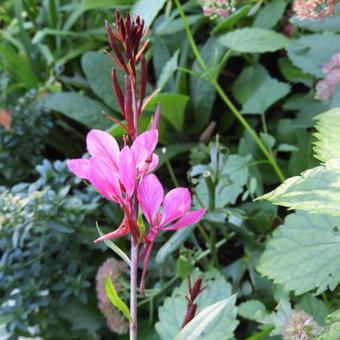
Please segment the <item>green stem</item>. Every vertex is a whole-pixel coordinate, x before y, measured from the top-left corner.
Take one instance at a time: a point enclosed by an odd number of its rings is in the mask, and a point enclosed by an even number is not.
[[[179,184],[177,180],[176,176],[174,172],[171,164],[169,160],[167,158],[165,161],[166,166],[175,187],[179,187]]]
[[[210,79],[209,81],[214,87],[216,91],[220,96],[223,101],[230,110],[248,132],[249,133],[268,160],[281,182],[285,181],[285,176],[284,176],[275,159],[263,143],[257,134],[248,123],[230,100],[221,87],[218,83],[216,79]],[[189,26],[183,9],[179,1],[180,0],[175,0],[175,2],[184,25],[185,30],[189,43],[196,58],[203,71],[207,72],[208,68],[199,52],[198,48],[195,42]],[[228,55],[226,58],[230,56]]]
[[[256,334],[245,339],[246,340],[256,340],[261,339],[268,335],[274,328],[274,326],[269,326],[260,332]]]

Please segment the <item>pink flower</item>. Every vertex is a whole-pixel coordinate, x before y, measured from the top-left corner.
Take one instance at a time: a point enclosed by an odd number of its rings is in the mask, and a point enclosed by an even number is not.
[[[123,221],[120,227],[115,231],[105,235],[96,240],[97,241],[123,236],[131,231],[136,238],[138,235],[138,229],[132,215],[131,199],[135,191],[137,184],[137,180],[146,174],[155,169],[158,163],[158,156],[153,153],[158,141],[158,131],[155,129],[144,132],[135,139],[131,147],[125,146],[120,150],[117,142],[114,137],[104,131],[94,129],[88,133],[86,142],[88,151],[91,155],[91,159],[73,159],[67,161],[68,168],[77,176],[86,179],[105,197],[121,205],[125,213]]]
[[[181,187],[172,190],[164,196],[164,190],[160,182],[154,174],[150,174],[142,179],[138,187],[137,194],[138,201],[144,215],[149,224],[150,228],[148,234],[144,237],[145,241],[144,249],[145,253],[144,265],[141,283],[141,290],[144,295],[144,279],[146,274],[146,270],[154,241],[158,233],[163,230],[176,230],[188,226],[197,222],[204,214],[207,209],[201,209],[190,212],[189,211],[191,207],[191,196],[189,190]],[[176,222],[167,228],[166,226],[174,222]]]

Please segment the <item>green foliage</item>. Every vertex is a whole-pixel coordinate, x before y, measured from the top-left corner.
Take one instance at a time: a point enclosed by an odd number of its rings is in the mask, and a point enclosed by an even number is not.
[[[292,290],[297,294],[301,294],[315,289],[317,294],[329,289],[334,290],[340,280],[339,273],[337,269],[339,254],[340,235],[338,226],[340,221],[339,217],[334,217],[326,215],[312,214],[299,211],[287,216],[283,225],[274,232],[273,237],[268,243],[266,249],[263,253],[257,266],[260,273],[272,279],[277,283],[283,284],[287,290]]]
[[[129,309],[125,303],[124,302],[119,296],[112,282],[112,280],[110,276],[108,276],[106,280],[105,287],[107,295],[109,298],[112,304],[122,312],[127,319],[131,321],[131,317]]]
[[[109,119],[105,117],[104,113],[109,114],[109,109],[98,101],[85,96],[79,93],[65,92],[60,92],[58,93],[52,94],[45,98],[42,103],[44,106],[56,111],[61,112],[67,116],[85,125],[90,128],[96,128],[103,129],[108,128],[112,125]]]
[[[314,118],[318,121],[317,122],[315,127],[317,131],[314,135],[317,139],[314,143],[314,147],[315,157],[321,161],[326,162],[330,160],[335,159],[340,157],[340,126],[339,122],[340,116],[340,109],[338,108],[323,113]]]
[[[284,36],[280,34],[273,31],[262,28],[242,28],[233,31],[224,35],[219,39],[220,43],[226,47],[231,49],[237,52],[252,53],[258,53],[273,52],[287,47],[291,45],[291,41]]]
[[[259,11],[254,21],[253,26],[254,27],[269,29],[273,28],[278,22],[281,18],[284,13],[287,3],[283,0],[274,0],[270,2],[269,2],[260,10]]]
[[[316,338],[316,340],[337,340],[339,339],[340,329],[340,310],[338,310],[333,313],[327,316],[326,321],[327,325]]]
[[[238,314],[244,318],[251,320],[257,321],[262,318],[265,314],[267,314],[266,306],[260,301],[256,300],[249,300],[247,301],[242,303],[238,308]]]
[[[174,340],[197,339],[212,339],[217,336],[220,339],[227,339],[233,336],[229,332],[235,327],[233,322],[228,322],[232,324],[223,326],[228,326],[219,332],[217,332],[211,329],[212,325],[217,321],[221,322],[221,315],[225,314],[227,309],[229,313],[232,321],[236,313],[234,305],[236,299],[235,295],[228,298],[215,303],[207,307],[203,310],[189,323],[184,327],[174,339]]]
[[[203,275],[203,283],[209,285],[207,289],[201,293],[195,301],[198,305],[197,314],[198,319],[192,320],[192,324],[188,324],[184,334],[189,336],[189,334],[197,323],[200,323],[201,317],[206,315],[212,309],[211,305],[220,302],[215,306],[220,308],[212,320],[210,320],[200,332],[202,331],[197,339],[213,339],[217,336],[221,339],[228,339],[232,337],[233,332],[237,325],[236,317],[235,296],[231,296],[231,287],[222,276],[215,272],[209,272]],[[187,281],[184,281],[179,288],[175,289],[170,297],[165,299],[164,305],[159,308],[159,321],[156,325],[156,330],[162,339],[172,339],[178,334],[186,312],[186,301],[183,295],[187,294]],[[193,282],[198,273],[197,271],[192,278]],[[183,339],[181,332],[178,336],[179,339]],[[210,309],[206,310],[207,306]],[[200,318],[200,313],[203,313]]]

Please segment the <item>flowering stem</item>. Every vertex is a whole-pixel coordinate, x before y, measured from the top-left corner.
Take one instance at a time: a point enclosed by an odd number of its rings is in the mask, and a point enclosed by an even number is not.
[[[208,80],[214,87],[217,93],[218,93],[225,104],[248,132],[254,140],[259,148],[266,157],[273,168],[277,176],[282,183],[285,179],[285,178],[274,157],[271,153],[266,147],[255,131],[244,118],[231,101],[226,94],[215,78],[219,75],[215,75]],[[185,31],[191,47],[194,54],[199,64],[204,72],[208,72],[208,68],[203,59],[195,42],[188,23],[182,6],[181,5],[179,0],[175,0],[176,5],[184,25]],[[225,58],[228,59],[230,51]]]
[[[130,340],[137,340],[137,279],[138,257],[138,243],[131,237],[131,255],[130,278],[130,312],[132,319],[130,322]]]
[[[261,339],[267,336],[274,328],[274,326],[268,326],[268,327],[264,329],[258,333],[254,335],[247,338],[245,339],[248,340],[256,340]]]

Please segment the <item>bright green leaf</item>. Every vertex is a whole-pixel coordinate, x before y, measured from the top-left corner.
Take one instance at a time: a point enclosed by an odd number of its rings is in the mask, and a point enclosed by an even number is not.
[[[224,327],[228,327],[233,328],[236,322],[235,319],[235,306],[236,296],[234,295],[230,297],[221,301],[215,303],[207,307],[202,311],[181,330],[174,340],[182,340],[215,339],[220,339],[222,340],[231,338],[233,334],[226,334],[225,330],[211,334],[211,325],[215,323],[221,319],[223,315],[228,313],[231,321],[232,326],[224,323]]]
[[[235,296],[231,296],[231,285],[216,271],[202,273],[203,279],[203,285],[208,285],[208,288],[201,293],[195,301],[198,306],[196,316],[207,307],[226,298],[231,298],[226,307],[220,315],[210,323],[209,328],[204,329],[206,333],[204,337],[199,337],[194,339],[215,340],[217,339],[222,340],[231,338],[234,330],[239,322],[236,319],[237,310],[235,306]],[[166,340],[173,339],[178,334],[186,312],[187,302],[184,297],[188,291],[188,284],[186,279],[181,285],[173,291],[172,295],[164,300],[164,304],[158,309],[159,317],[159,321],[156,325],[156,329],[161,339]],[[192,282],[194,282],[200,273],[194,271],[191,276]]]
[[[233,31],[224,35],[219,39],[220,43],[226,47],[238,52],[253,53],[258,53],[273,52],[287,47],[291,45],[291,41],[283,35],[273,31],[261,28],[242,28]]]
[[[266,199],[270,201],[274,204],[281,205],[294,209],[307,210],[316,213],[323,213],[338,216],[340,215],[340,158],[326,162],[325,166],[319,166],[308,170],[302,173],[301,176],[295,176],[288,179],[286,181],[273,191],[262,196],[258,199]]]
[[[323,113],[315,117],[317,121],[316,128],[317,132],[313,134],[315,138],[318,140],[314,142],[314,147],[315,157],[323,162],[326,162],[332,159],[339,158],[340,156],[340,108],[336,108]]]
[[[111,302],[116,308],[120,310],[127,319],[131,321],[132,320],[128,306],[120,299],[113,284],[110,276],[109,275],[106,279],[105,286],[106,293]]]
[[[154,112],[155,109],[158,102],[161,104],[161,116],[165,118],[176,130],[181,131],[183,124],[186,105],[189,99],[186,95],[171,93],[163,93],[156,96],[151,100],[146,109],[146,110]]]
[[[288,290],[292,290],[297,294],[301,294],[315,289],[317,295],[329,288],[332,290],[336,287],[340,280],[339,266],[340,250],[340,218],[328,215],[312,214],[307,212],[297,211],[286,218],[284,224],[274,231],[273,237],[268,243],[265,250],[260,259],[257,268],[260,273],[281,284]]]

